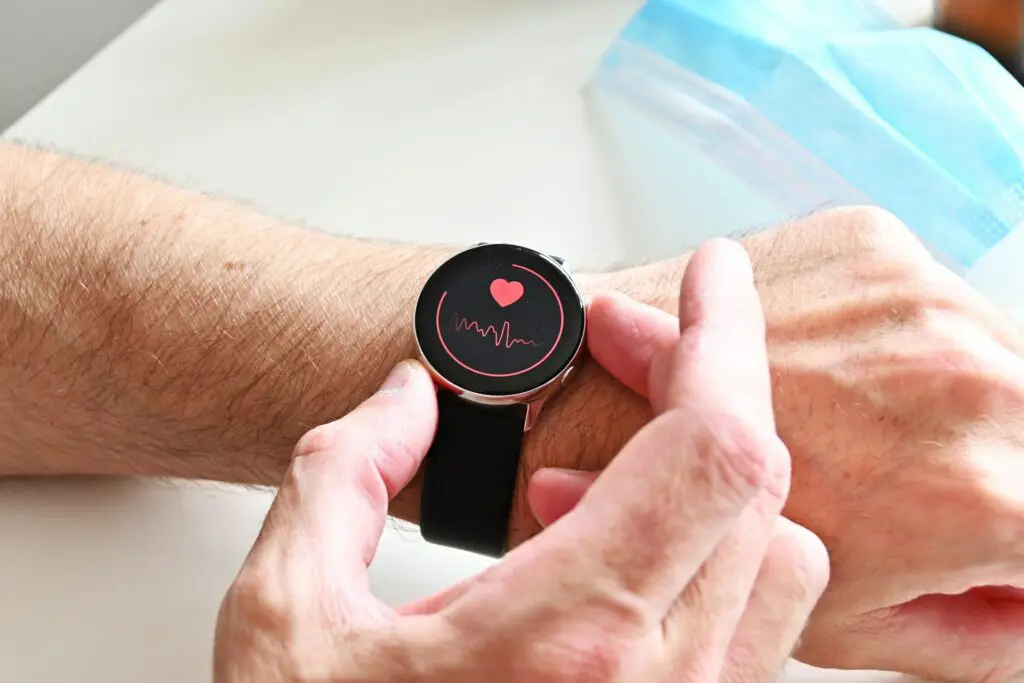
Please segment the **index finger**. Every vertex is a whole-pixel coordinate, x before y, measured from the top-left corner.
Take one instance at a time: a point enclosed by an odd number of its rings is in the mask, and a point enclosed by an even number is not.
[[[573,547],[573,572],[588,583],[595,599],[640,600],[649,617],[661,619],[763,485],[769,468],[788,467],[788,457],[765,416],[771,414],[763,320],[746,255],[738,245],[716,240],[695,253],[684,279],[683,291],[688,300],[681,318],[682,334],[676,346],[663,356],[658,389],[661,414],[633,438],[583,497],[579,505],[538,539],[538,552],[553,544]],[[758,403],[756,412],[742,406]]]
[[[771,407],[771,387],[766,342],[766,324],[749,257],[739,243],[728,240],[714,240],[702,247],[690,260],[681,285],[679,316],[679,338],[673,347],[654,359],[649,370],[649,398],[656,413],[694,401],[726,401],[734,408],[742,408],[774,425]]]

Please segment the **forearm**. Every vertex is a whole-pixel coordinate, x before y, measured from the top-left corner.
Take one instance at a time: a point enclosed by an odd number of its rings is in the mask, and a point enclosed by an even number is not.
[[[0,143],[0,421],[0,475],[84,474],[162,476],[274,485],[280,482],[297,439],[310,428],[344,414],[373,392],[396,361],[416,355],[411,323],[416,294],[431,271],[458,248],[397,245],[336,237],[292,227],[245,209],[130,174]],[[647,417],[646,405],[589,362],[559,400],[553,402],[527,439],[522,466],[524,478],[541,466],[600,468]],[[585,291],[616,289],[674,312],[683,258],[606,275],[578,276]],[[415,481],[392,506],[394,514],[414,522],[418,514],[418,487]],[[520,503],[512,526],[516,539],[534,533],[534,519]]]
[[[393,364],[414,355],[411,322],[415,297],[426,275],[455,249],[400,246],[333,237],[284,225],[245,209],[120,172],[0,143],[0,422],[0,474],[86,474],[174,476],[264,484],[278,484],[296,440],[305,430],[344,414],[373,391]]]

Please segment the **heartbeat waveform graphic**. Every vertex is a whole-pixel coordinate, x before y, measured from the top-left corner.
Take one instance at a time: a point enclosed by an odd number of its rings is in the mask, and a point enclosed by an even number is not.
[[[456,314],[455,319],[455,331],[472,331],[484,338],[493,337],[495,347],[504,345],[507,350],[518,344],[539,347],[538,343],[532,340],[513,337],[509,321],[504,321],[500,329],[492,325],[482,328],[478,322],[469,320]]]

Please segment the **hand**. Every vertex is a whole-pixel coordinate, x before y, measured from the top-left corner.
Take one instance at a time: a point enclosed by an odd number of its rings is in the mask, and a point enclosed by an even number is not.
[[[639,432],[574,507],[547,530],[480,575],[427,600],[393,611],[369,595],[367,573],[384,523],[388,499],[412,477],[432,438],[436,409],[431,381],[422,367],[408,362],[397,373],[399,381],[340,421],[313,431],[298,444],[293,463],[251,554],[222,605],[215,649],[215,678],[218,683],[269,681],[505,681],[602,683],[644,681],[749,682],[774,680],[827,580],[828,560],[821,543],[807,531],[779,517],[789,483],[789,457],[774,431],[762,315],[746,257],[735,244],[716,241],[697,254],[687,272],[676,339],[661,355],[649,393],[657,418]]]
[[[766,317],[777,430],[793,456],[793,489],[784,513],[825,540],[832,559],[832,579],[802,642],[799,657],[818,666],[892,670],[945,679],[1001,681],[1024,670],[1024,592],[1007,586],[1024,587],[1024,364],[1019,333],[960,279],[936,263],[904,227],[882,211],[857,209],[826,212],[745,241],[753,257]],[[648,366],[676,340],[675,317],[619,299],[598,298],[590,311],[591,354],[636,393],[649,395]],[[546,489],[544,505],[556,512],[569,508],[585,483],[579,480]],[[616,422],[627,429],[642,417],[628,411]]]

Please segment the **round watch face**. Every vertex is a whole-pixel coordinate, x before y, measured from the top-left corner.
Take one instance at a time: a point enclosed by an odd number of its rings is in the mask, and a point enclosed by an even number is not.
[[[418,300],[415,317],[415,333],[423,357],[440,377],[457,388],[480,395],[499,397],[523,394],[540,388],[561,374],[574,358],[583,341],[585,326],[585,309],[582,297],[567,273],[552,259],[528,248],[504,244],[488,244],[470,248],[447,261],[428,279]]]

